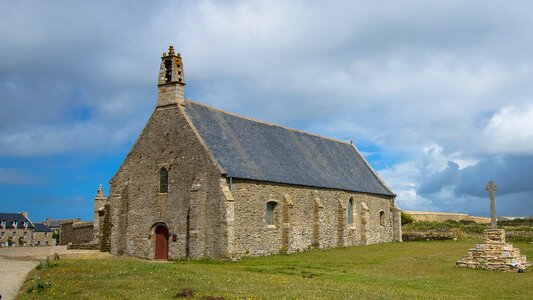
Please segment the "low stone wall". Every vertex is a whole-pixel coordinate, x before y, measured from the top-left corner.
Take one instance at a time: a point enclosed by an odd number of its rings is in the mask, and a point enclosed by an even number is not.
[[[441,232],[431,231],[427,231],[429,232],[417,232],[403,233],[402,236],[402,240],[405,241],[420,241],[441,240],[448,240],[457,239],[457,236],[452,232],[447,231]]]
[[[99,250],[99,244],[96,244],[91,243],[87,244],[71,244],[67,246],[67,249],[86,250]]]
[[[484,224],[492,222],[490,218],[482,217],[471,216],[467,214],[454,213],[432,212],[408,211],[402,211],[411,216],[416,221],[430,221],[443,222],[447,220],[460,221],[474,221],[475,223]]]

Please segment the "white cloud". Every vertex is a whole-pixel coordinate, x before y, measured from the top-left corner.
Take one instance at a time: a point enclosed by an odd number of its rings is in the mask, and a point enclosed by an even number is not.
[[[497,112],[493,114],[483,131],[482,135],[485,148],[487,153],[529,154],[533,156],[533,105],[529,105],[524,107],[519,107],[510,105],[501,109]]]
[[[442,208],[444,204],[419,193],[419,188],[435,174],[445,171],[455,174],[478,168],[491,155],[498,154],[508,164],[510,155],[520,155],[522,161],[533,155],[533,109],[531,97],[533,93],[533,40],[533,19],[529,16],[533,4],[522,0],[517,4],[453,1],[438,3],[405,0],[386,6],[371,2],[259,1],[195,1],[136,3],[130,2],[52,3],[11,1],[0,4],[0,41],[3,57],[0,64],[0,156],[29,156],[100,151],[112,152],[134,140],[155,105],[159,56],[170,43],[183,54],[188,97],[236,113],[345,140],[363,141],[384,150],[374,156],[383,156],[384,165],[393,165],[381,172],[406,206]],[[525,176],[533,176],[532,171],[524,170]],[[516,169],[521,164],[513,161]]]
[[[421,176],[421,172],[417,163],[411,161],[397,164],[389,168],[379,171],[379,174],[397,195],[397,201],[398,205],[401,209],[412,210],[435,210],[435,206],[427,199],[417,193],[418,182],[420,181]]]

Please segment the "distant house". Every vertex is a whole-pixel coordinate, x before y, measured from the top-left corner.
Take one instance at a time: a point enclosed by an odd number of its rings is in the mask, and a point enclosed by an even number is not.
[[[54,231],[43,223],[34,223],[33,238],[33,245],[36,246],[45,246],[54,245],[53,232]]]
[[[32,245],[32,232],[35,227],[33,223],[29,220],[26,212],[21,212],[19,213],[0,213],[0,247],[9,247],[28,246]]]

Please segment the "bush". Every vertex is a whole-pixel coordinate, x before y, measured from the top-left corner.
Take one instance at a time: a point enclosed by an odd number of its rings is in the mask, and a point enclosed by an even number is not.
[[[45,283],[41,282],[41,278],[40,278],[39,274],[35,274],[33,279],[33,283],[32,286],[28,287],[26,291],[28,293],[37,293],[46,292],[46,291],[51,289],[52,287],[53,286],[49,283]]]
[[[402,211],[401,214],[401,225],[404,225],[409,224],[414,222],[414,220],[412,216]]]
[[[533,226],[533,217],[528,217],[528,218],[509,220],[502,220],[497,222],[498,225],[505,226]]]
[[[420,221],[407,224],[402,227],[403,235],[406,241],[416,239],[409,236],[414,234],[415,238],[418,235],[430,234],[453,233],[458,238],[468,238],[481,239],[484,231],[485,230],[490,228],[490,224],[480,224],[470,221],[461,221],[447,220],[443,222],[429,221]],[[506,230],[506,236],[508,241],[533,242],[533,226],[522,225],[520,226],[500,226],[499,228]],[[513,224],[523,224],[524,220],[519,221],[514,220]]]
[[[460,220],[459,223],[465,225],[471,225],[476,224],[476,222],[472,220]]]

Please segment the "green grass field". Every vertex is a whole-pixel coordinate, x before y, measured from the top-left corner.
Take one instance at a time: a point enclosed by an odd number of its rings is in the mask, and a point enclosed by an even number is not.
[[[52,264],[32,272],[21,291],[19,299],[171,299],[185,288],[193,289],[195,298],[200,299],[204,296],[221,297],[228,299],[420,299],[533,299],[533,269],[527,269],[525,273],[505,273],[497,271],[473,270],[456,268],[453,263],[467,252],[477,241],[461,241],[406,242],[326,250],[265,257],[247,258],[237,262],[215,261],[180,261],[168,263],[160,263],[127,258],[60,260],[57,265]],[[528,243],[514,243],[529,259],[533,259],[533,245]],[[27,292],[35,286],[34,292]]]

